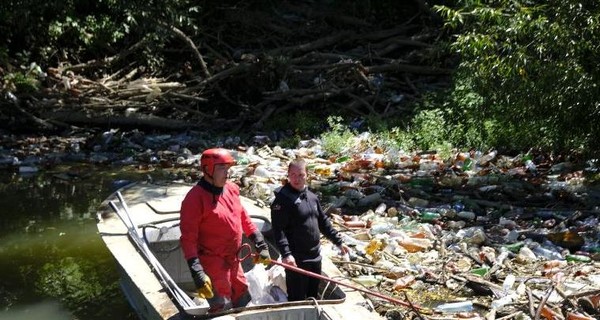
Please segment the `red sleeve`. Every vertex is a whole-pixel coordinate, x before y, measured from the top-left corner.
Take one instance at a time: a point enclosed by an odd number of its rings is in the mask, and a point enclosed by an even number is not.
[[[202,205],[200,200],[200,196],[197,191],[198,186],[194,186],[187,194],[183,201],[182,201],[180,213],[180,229],[181,233],[180,242],[185,259],[187,260],[198,256],[198,235],[199,225],[201,221]]]

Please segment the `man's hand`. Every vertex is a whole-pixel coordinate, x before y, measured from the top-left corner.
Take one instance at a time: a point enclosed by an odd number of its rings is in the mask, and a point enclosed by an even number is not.
[[[196,286],[199,298],[206,299],[211,298],[214,296],[212,288],[212,283],[210,278],[203,270],[198,272],[197,272],[193,277],[195,285]]]
[[[342,243],[342,244],[338,246],[339,251],[340,249],[340,254],[342,255],[346,254],[350,252],[350,248],[347,245]]]
[[[289,265],[296,267],[297,267],[295,259],[293,256],[294,255],[289,255],[283,258],[282,257],[282,262]]]

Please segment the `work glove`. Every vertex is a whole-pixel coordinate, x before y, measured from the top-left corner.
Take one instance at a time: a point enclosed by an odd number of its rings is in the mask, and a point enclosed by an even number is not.
[[[271,258],[269,252],[268,244],[264,240],[263,236],[261,232],[257,230],[257,231],[250,235],[249,237],[254,243],[258,254],[255,257],[254,263],[261,263],[268,266],[271,262]]]
[[[214,296],[212,287],[212,283],[210,278],[204,271],[202,267],[198,258],[192,258],[187,261],[198,293],[199,298],[204,299],[208,299]]]

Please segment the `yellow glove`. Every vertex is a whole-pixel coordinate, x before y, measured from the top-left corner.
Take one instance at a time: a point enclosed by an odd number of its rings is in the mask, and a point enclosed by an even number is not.
[[[211,298],[214,296],[212,287],[212,283],[210,278],[204,271],[200,263],[199,259],[196,257],[190,259],[187,261],[198,293],[199,298],[206,299]]]
[[[255,264],[260,263],[264,264],[265,266],[270,264],[271,262],[268,245],[265,241],[263,236],[261,232],[257,230],[248,237],[254,242],[257,253],[254,257],[253,261]]]
[[[212,283],[210,279],[207,275],[205,275],[204,284],[203,286],[197,289],[198,294],[199,298],[206,299],[212,298],[214,296],[212,288]]]
[[[268,249],[261,249],[255,257],[254,261],[256,265],[256,263],[260,263],[266,266],[270,264],[271,264],[271,260],[270,255]]]

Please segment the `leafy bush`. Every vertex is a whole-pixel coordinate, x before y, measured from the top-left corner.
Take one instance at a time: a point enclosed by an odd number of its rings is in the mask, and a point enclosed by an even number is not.
[[[441,144],[445,144],[448,138],[447,124],[441,111],[437,109],[430,110],[424,110],[418,113],[414,118],[412,122],[413,126],[410,131],[413,135],[414,139],[419,147],[423,149],[429,149]]]
[[[447,28],[456,34],[450,47],[460,60],[451,99],[446,103],[455,113],[454,121],[469,132],[479,132],[481,144],[499,144],[503,147],[517,149],[536,146],[557,150],[565,150],[571,148],[598,148],[597,139],[590,138],[599,134],[600,110],[600,85],[600,67],[597,63],[600,54],[597,45],[600,41],[600,3],[594,1],[554,0],[544,3],[520,0],[507,2],[471,1],[459,1],[455,7],[435,6],[436,10],[444,17]],[[466,136],[459,139],[463,142],[470,142]]]
[[[331,116],[327,118],[328,125],[329,123],[330,130],[322,133],[320,137],[322,141],[323,150],[330,155],[339,155],[351,145],[352,140],[355,136],[355,133],[350,130],[349,128],[342,124],[343,120],[341,116]]]

